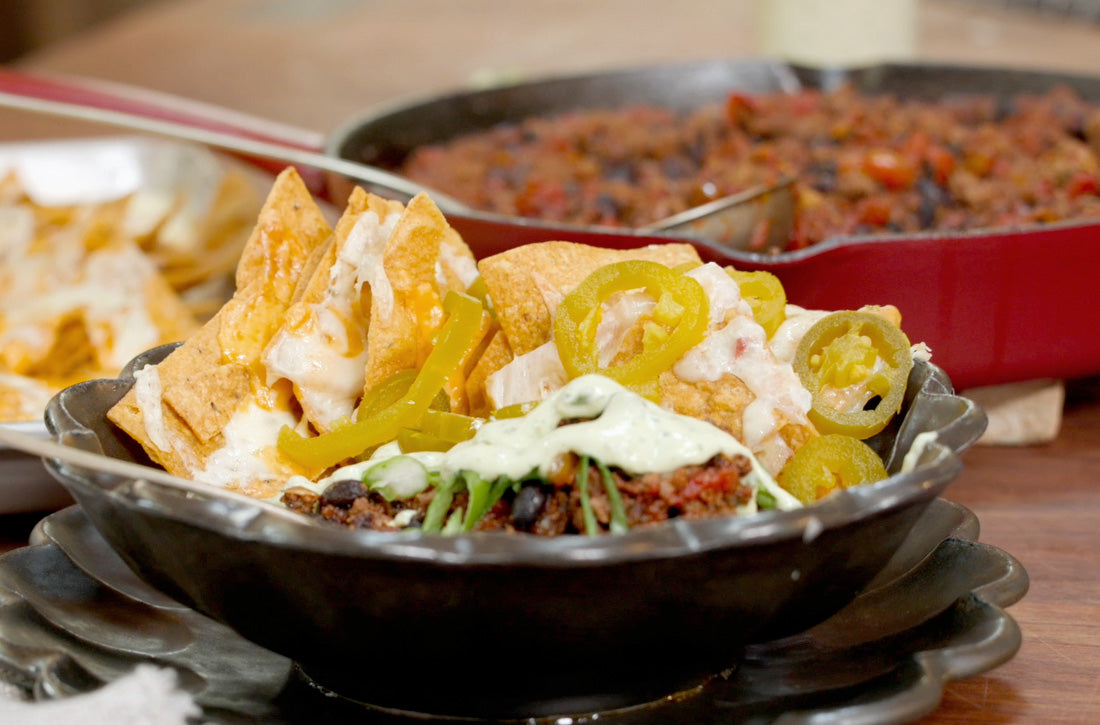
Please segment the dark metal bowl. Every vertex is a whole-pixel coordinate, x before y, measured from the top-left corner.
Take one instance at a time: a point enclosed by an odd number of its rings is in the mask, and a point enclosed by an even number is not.
[[[1093,310],[1079,301],[1093,297],[1093,272],[1100,264],[1100,221],[967,232],[877,235],[836,238],[800,251],[768,255],[732,250],[701,238],[692,240],[707,259],[776,272],[793,302],[809,308],[844,309],[870,303],[897,305],[903,312],[906,332],[932,346],[937,360],[960,388],[1048,377],[1069,378],[1100,374],[1100,336],[1081,334],[1095,323]],[[686,110],[722,100],[730,91],[788,92],[806,88],[829,89],[848,82],[859,91],[933,100],[960,94],[1001,95],[1045,91],[1058,84],[1068,85],[1088,100],[1100,101],[1100,78],[1011,68],[930,64],[889,64],[849,69],[814,69],[767,60],[721,59],[606,71],[447,94],[376,108],[343,124],[327,140],[329,154],[392,169],[414,148],[527,117],[551,115],[574,109],[612,108],[638,102]],[[598,227],[570,227],[530,219],[487,215],[475,217],[448,216],[479,257],[522,243],[564,238],[598,245],[637,246],[663,237],[625,229],[602,235]]]
[[[401,710],[469,716],[527,716],[598,710],[652,700],[696,685],[738,663],[744,646],[796,633],[825,620],[853,599],[887,564],[921,514],[961,469],[957,455],[984,431],[986,417],[973,403],[955,395],[943,371],[923,362],[914,367],[900,421],[872,441],[894,475],[885,481],[840,493],[803,510],[665,524],[633,530],[622,536],[543,538],[494,532],[455,537],[342,530],[215,488],[201,494],[160,483],[101,475],[49,459],[46,467],[67,487],[108,542],[143,579],[189,606],[231,626],[252,641],[295,660],[315,681],[348,697]],[[163,358],[170,348],[158,348],[133,361],[118,380],[93,381],[68,388],[50,401],[46,425],[59,442],[125,459],[146,460],[104,414],[132,385],[132,370]],[[900,472],[908,453],[912,471]]]

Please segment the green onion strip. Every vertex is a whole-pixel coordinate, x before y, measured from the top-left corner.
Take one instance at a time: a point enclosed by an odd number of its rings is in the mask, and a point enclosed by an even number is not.
[[[500,499],[508,488],[515,485],[514,481],[508,477],[502,476],[490,481],[484,479],[476,473],[468,471],[464,473],[467,489],[471,492],[463,527],[465,531],[471,531],[484,516]]]
[[[447,513],[453,501],[456,487],[454,482],[441,482],[436,485],[435,493],[427,508],[421,530],[426,533],[438,533],[442,530]]]
[[[586,534],[590,536],[599,536],[600,530],[591,503],[588,491],[588,482],[590,466],[589,456],[582,456],[575,481],[578,490],[585,524]]]
[[[609,468],[602,462],[597,460],[596,465],[600,471],[606,494],[609,500],[611,510],[610,529],[611,534],[618,534],[626,532],[629,526],[621,494],[615,483]]]

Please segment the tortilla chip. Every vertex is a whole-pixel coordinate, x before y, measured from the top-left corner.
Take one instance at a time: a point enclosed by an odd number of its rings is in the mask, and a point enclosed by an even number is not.
[[[144,446],[151,458],[171,473],[199,480],[211,480],[204,472],[234,433],[233,421],[254,416],[258,425],[292,419],[287,390],[268,385],[260,361],[261,352],[283,319],[315,249],[327,241],[332,232],[297,173],[292,168],[283,172],[276,180],[243,253],[237,272],[238,291],[219,313],[155,368],[154,398],[160,398],[159,410],[150,408],[147,401],[138,399],[141,386],[136,384],[107,416]],[[243,452],[256,466],[238,460],[239,470],[218,469],[219,483],[253,495],[273,495],[287,476],[297,473],[310,475],[271,447]]]
[[[521,355],[531,351],[552,338],[553,314],[564,295],[597,269],[612,263],[628,260],[649,260],[670,266],[701,262],[697,252],[692,245],[671,243],[628,250],[607,249],[569,242],[553,241],[521,246],[482,260],[478,266],[487,288],[502,329],[514,354]]]
[[[62,380],[83,371],[88,371],[96,368],[96,349],[88,334],[88,328],[83,313],[79,310],[72,310],[62,315],[49,327],[47,336],[51,343],[47,351],[40,355],[31,355],[24,349],[22,357],[19,361],[5,359],[5,367],[13,372],[30,377],[45,379]],[[19,348],[15,346],[10,346],[8,352],[15,352]]]
[[[618,252],[560,242],[521,247],[482,261],[480,267],[514,360],[501,354],[476,369],[471,397],[490,409],[531,398],[540,399],[564,383],[566,378],[553,342],[553,315],[564,296],[599,267],[626,259],[641,258],[673,265],[699,261],[693,248],[685,244]],[[741,440],[752,439],[750,446],[768,470],[777,471],[796,448],[817,433],[789,396],[802,386],[788,367],[788,375],[775,377],[776,385],[786,386],[767,402],[768,425],[749,431],[744,430],[746,411],[757,398],[749,384],[728,372],[716,380],[699,379],[683,380],[670,369],[658,376],[659,400],[663,407],[709,422]],[[605,350],[601,347],[601,365],[620,365],[643,351],[647,318],[644,314],[633,320],[628,316],[613,316],[617,321]],[[706,335],[716,334],[738,315],[750,314],[746,309],[731,308],[713,319]],[[734,285],[720,268],[703,267],[699,271],[714,285]],[[765,345],[759,352],[759,365],[782,367]],[[741,338],[717,337],[718,345],[731,345]],[[763,331],[750,319],[741,323],[753,325],[764,341]],[[764,410],[758,410],[753,417],[760,424]],[[736,355],[734,347],[722,354]]]
[[[40,378],[51,384],[65,384],[89,378],[113,376],[133,355],[156,345],[185,338],[197,328],[195,317],[132,240],[116,234],[121,205],[111,203],[85,208],[68,227],[39,229],[33,210],[25,206],[4,208],[4,221],[8,223],[5,254],[0,254],[0,308],[6,311],[0,318],[0,365],[11,371]]]
[[[420,193],[410,201],[385,247],[382,257],[382,267],[377,273],[372,288],[367,364],[363,389],[366,394],[398,372],[419,367],[434,347],[434,336],[444,321],[443,300],[449,291],[466,292],[472,280],[470,274],[474,268],[474,257],[428,196]],[[454,412],[465,410],[465,381],[457,375],[445,387]],[[485,336],[490,330],[487,313],[483,318],[480,335]]]
[[[728,374],[714,381],[684,381],[671,372],[665,372],[659,378],[660,401],[663,406],[681,414],[702,419],[744,441],[745,435],[743,424],[746,409],[756,398],[746,384],[735,376]],[[753,452],[767,470],[776,475],[795,450],[819,434],[807,420],[795,421],[781,410],[772,410],[776,427],[762,440],[751,446]]]
[[[375,271],[370,268],[371,242],[387,243],[381,236],[393,216],[403,214],[404,207],[398,202],[385,200],[355,187],[331,240],[310,263],[312,270],[284,315],[284,322],[264,350],[263,359],[269,384],[282,377],[290,382],[306,421],[318,432],[328,432],[338,420],[351,416],[363,389],[371,299],[369,276]]]
[[[5,372],[0,369],[0,421],[22,421],[41,420],[42,412],[49,400],[56,390],[36,379]]]
[[[216,335],[217,328],[207,325],[158,366],[163,402],[186,428],[182,433],[201,455],[186,464],[184,468],[202,464],[210,452],[221,446],[217,438],[243,403],[253,398],[253,386],[248,367],[234,362],[216,363],[223,354]],[[171,472],[179,471],[165,466]]]
[[[261,203],[253,183],[241,173],[232,168],[227,168],[207,214],[200,219],[192,220],[193,238],[185,240],[187,244],[181,244],[178,235],[162,236],[165,227],[169,225],[184,199],[176,199],[175,204],[153,229],[148,231],[141,241],[142,245],[175,289],[181,292],[216,278],[232,275],[247,240]]]
[[[328,240],[332,230],[295,170],[289,169],[279,175],[242,254],[236,273],[236,292],[216,316],[219,344],[224,362],[233,362],[245,366],[251,373],[258,389],[266,387],[266,377],[260,365],[262,351],[279,327],[317,247]]]
[[[191,311],[159,273],[153,263],[132,242],[115,240],[107,243],[87,259],[84,266],[84,283],[88,289],[102,288],[102,305],[91,304],[84,311],[89,337],[95,349],[96,359],[101,369],[114,374],[137,353],[164,343],[182,341],[195,332],[199,326]]]
[[[715,381],[707,380],[688,382],[681,379],[671,372],[664,372],[659,377],[660,399],[663,405],[679,413],[704,420],[728,432],[739,440],[743,438],[743,415],[745,408],[756,398],[746,384],[735,376],[727,374]]]

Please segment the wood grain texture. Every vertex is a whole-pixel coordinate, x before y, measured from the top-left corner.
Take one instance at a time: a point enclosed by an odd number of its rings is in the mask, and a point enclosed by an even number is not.
[[[1020,560],[1030,577],[1029,593],[1008,611],[1020,625],[1025,639],[1018,656],[990,674],[953,683],[948,687],[942,705],[927,723],[1096,722],[1100,715],[1100,570],[1096,561],[1100,550],[1100,379],[1069,382],[1062,428],[1056,441],[1040,447],[977,447],[964,454],[965,470],[945,496],[972,509],[981,521],[981,540],[1007,550]]]

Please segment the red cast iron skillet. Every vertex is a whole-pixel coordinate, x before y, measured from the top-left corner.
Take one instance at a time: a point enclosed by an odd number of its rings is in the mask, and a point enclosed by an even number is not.
[[[903,325],[912,340],[925,341],[959,388],[1047,377],[1072,378],[1100,373],[1100,336],[1090,333],[1098,318],[1090,304],[1100,259],[1100,221],[963,233],[924,233],[838,237],[804,250],[770,256],[732,250],[695,239],[704,257],[743,268],[769,270],[780,276],[791,302],[810,308],[843,309],[869,304],[896,304],[903,313]],[[813,69],[768,60],[720,59],[578,75],[440,96],[371,111],[342,125],[328,140],[328,153],[385,168],[394,167],[415,147],[527,117],[551,115],[574,109],[609,108],[641,103],[686,110],[723,100],[731,91],[770,93],[812,88],[828,90],[846,83],[867,94],[887,93],[906,98],[933,100],[964,94],[993,94],[1004,99],[1021,92],[1040,93],[1062,83],[1089,100],[1100,101],[1100,78],[1007,68],[925,64],[887,64],[851,69]],[[591,236],[522,222],[511,227],[458,218],[451,220],[479,255],[494,252],[515,244],[558,238],[610,246],[632,246],[644,241],[627,235]]]

